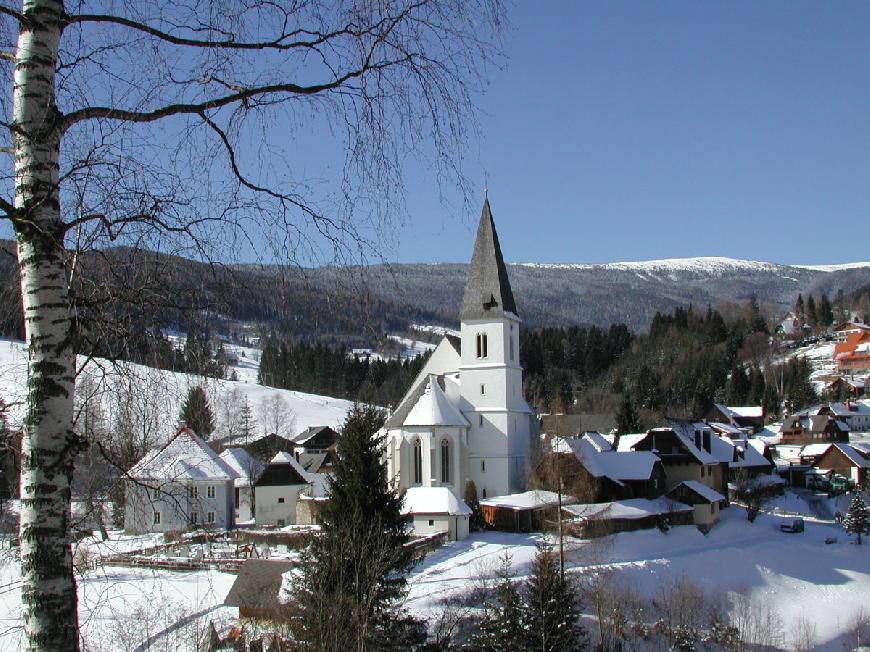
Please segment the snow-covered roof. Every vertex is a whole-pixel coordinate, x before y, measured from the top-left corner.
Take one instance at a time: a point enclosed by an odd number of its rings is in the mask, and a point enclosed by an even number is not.
[[[647,433],[637,433],[620,435],[616,443],[617,447],[617,451],[621,452],[626,451],[632,451],[634,446],[646,437]]]
[[[837,417],[841,418],[855,416],[870,416],[870,407],[860,402],[853,402],[847,405],[847,404],[840,402],[833,402],[829,404],[831,412]]]
[[[870,468],[870,460],[867,459],[850,444],[836,443],[834,446],[838,449],[858,468]]]
[[[632,520],[662,514],[692,511],[692,507],[664,497],[651,500],[642,498],[629,499],[604,503],[577,504],[567,506],[563,509],[572,515],[578,520]]]
[[[709,426],[714,429],[721,432],[730,435],[737,436],[741,436],[745,434],[740,428],[731,425],[727,423],[719,422],[709,422]]]
[[[726,498],[718,492],[704,484],[696,480],[687,480],[680,483],[680,484],[684,485],[702,497],[710,502],[719,502],[726,501]]]
[[[294,456],[286,452],[279,452],[270,460],[270,464],[290,464],[293,469],[309,483],[315,482],[312,476],[321,475],[323,474],[310,473],[305,470],[300,463],[296,460]]]
[[[585,431],[582,438],[587,441],[599,452],[611,451],[612,447],[611,442],[606,439],[602,434],[596,431]]]
[[[465,516],[472,515],[472,510],[447,487],[412,487],[406,490],[402,509],[402,513],[407,515],[424,514],[443,514]]]
[[[669,428],[657,428],[652,430],[657,431],[661,431],[672,430],[687,450],[693,456],[702,464],[716,464],[720,461],[710,453],[703,449],[696,446],[694,434],[696,430],[707,430],[711,440],[715,437],[710,428],[702,422],[694,423],[677,419],[668,419]]]
[[[403,424],[405,426],[436,426],[469,427],[469,423],[459,410],[448,399],[441,388],[436,378],[433,374],[429,379],[428,384],[424,391],[405,418]]]
[[[233,480],[237,477],[235,471],[210,448],[203,440],[187,427],[182,427],[176,434],[163,448],[147,455],[129,471],[129,475],[134,478],[144,480],[187,481]]]
[[[584,466],[589,473],[596,477],[604,476],[621,485],[622,481],[641,480],[649,480],[654,466],[660,460],[654,453],[647,451],[615,451],[611,450],[599,451],[594,444],[592,439],[584,438],[555,438],[551,441],[552,451],[559,453],[573,453]]]
[[[732,440],[728,438],[720,437],[714,435],[711,439],[711,453],[719,462],[727,462],[731,468],[755,467],[760,466],[769,466],[770,462],[757,450],[745,440]]]
[[[715,407],[725,416],[729,418],[759,418],[763,417],[763,407],[759,406],[727,406],[720,404],[715,404]]]
[[[536,509],[558,505],[558,494],[554,492],[542,490],[532,490],[526,492],[501,496],[480,500],[480,504],[489,506],[505,508],[517,510],[532,509]],[[572,504],[577,502],[576,498],[563,494],[562,499],[562,505]]]
[[[262,472],[265,466],[249,455],[246,450],[242,448],[228,448],[219,456],[233,471],[236,475],[234,482],[235,486],[249,486]]]
[[[801,457],[806,457],[819,456],[825,453],[831,445],[830,443],[817,443],[807,445],[802,448],[800,454]]]

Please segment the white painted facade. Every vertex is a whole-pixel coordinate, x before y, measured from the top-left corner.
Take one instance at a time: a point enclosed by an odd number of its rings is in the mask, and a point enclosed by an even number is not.
[[[467,481],[473,480],[480,498],[511,494],[525,489],[535,417],[523,397],[519,339],[521,320],[514,312],[513,299],[487,202],[485,203],[467,283],[459,338],[446,336],[436,349],[408,392],[387,421],[387,462],[389,475],[400,488],[448,486],[457,496],[462,496]]]
[[[282,526],[296,524],[296,506],[299,496],[303,490],[307,489],[308,485],[287,485],[283,486],[255,486],[255,521],[258,526],[265,525],[273,525]]]

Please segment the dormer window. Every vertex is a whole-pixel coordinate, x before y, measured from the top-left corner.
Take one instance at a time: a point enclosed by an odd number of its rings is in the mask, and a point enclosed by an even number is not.
[[[478,333],[476,336],[476,350],[477,358],[479,359],[488,357],[488,347],[487,334],[483,333]]]

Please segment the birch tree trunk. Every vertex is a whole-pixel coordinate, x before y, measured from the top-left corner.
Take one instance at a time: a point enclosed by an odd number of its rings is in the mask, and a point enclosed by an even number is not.
[[[70,485],[74,458],[79,446],[72,428],[74,373],[74,358],[71,346],[71,321],[59,197],[59,121],[55,98],[54,77],[64,9],[61,0],[24,0],[14,71],[12,135],[15,153],[15,227],[29,358],[28,371],[28,397],[23,432],[20,535],[25,629],[30,650],[78,650],[77,600],[68,530],[70,514]]]

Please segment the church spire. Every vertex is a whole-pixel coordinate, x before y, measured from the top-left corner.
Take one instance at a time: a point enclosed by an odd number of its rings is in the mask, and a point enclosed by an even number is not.
[[[505,312],[517,313],[513,295],[501,251],[490,208],[489,200],[485,197],[473,253],[469,267],[460,317],[464,321],[497,318],[503,316]]]

